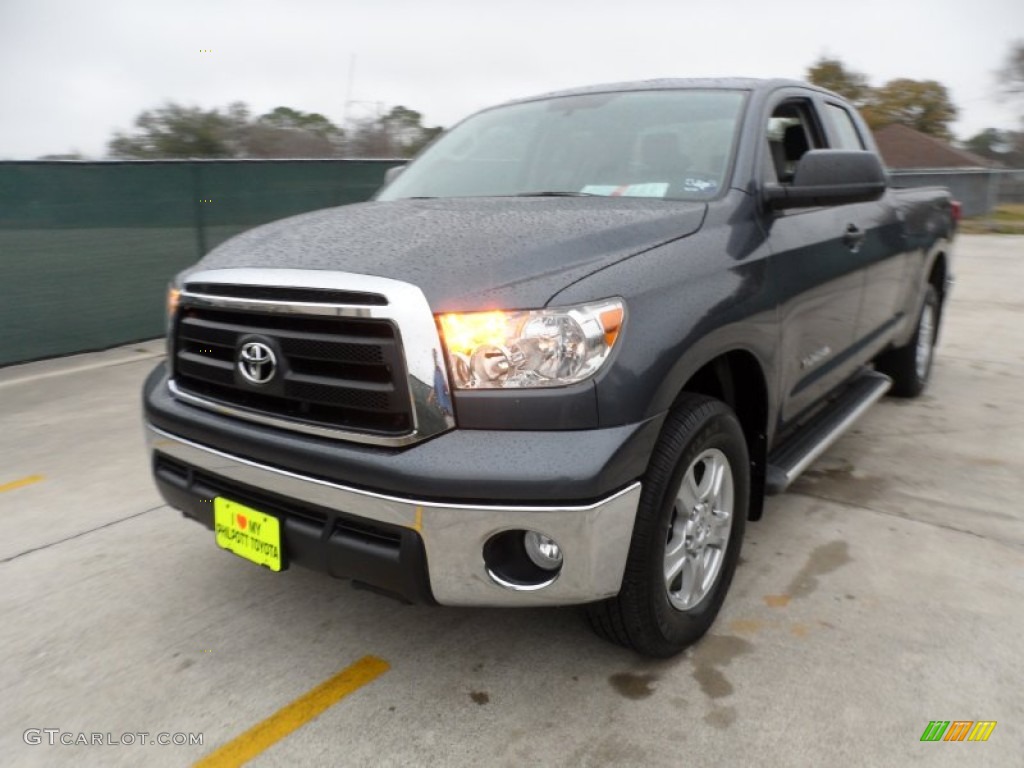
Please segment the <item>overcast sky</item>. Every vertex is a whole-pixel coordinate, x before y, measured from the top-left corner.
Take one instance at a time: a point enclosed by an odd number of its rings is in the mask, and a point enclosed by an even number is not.
[[[447,125],[474,110],[503,100],[577,85],[658,77],[721,76],[800,77],[821,54],[834,55],[878,85],[891,78],[937,79],[948,87],[961,115],[953,130],[964,138],[986,127],[1016,128],[1018,111],[995,99],[994,71],[1002,65],[1013,39],[1024,37],[1024,0],[767,0],[513,0],[290,0],[0,0],[0,159],[27,159],[74,150],[100,158],[114,129],[129,129],[138,112],[168,101],[211,108],[241,99],[258,114],[280,105],[321,113],[340,123],[345,113],[351,62],[355,56],[349,116],[373,115],[376,102],[421,110],[428,124]]]

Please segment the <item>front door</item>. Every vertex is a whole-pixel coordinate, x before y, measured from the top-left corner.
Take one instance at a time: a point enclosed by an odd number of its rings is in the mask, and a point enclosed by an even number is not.
[[[834,206],[765,213],[765,224],[771,249],[770,276],[779,298],[781,396],[780,427],[787,426],[855,371],[858,366],[853,352],[858,317],[864,292],[866,273],[856,251],[858,247],[849,237],[849,206]],[[812,99],[783,96],[773,109],[767,121],[767,153],[764,165],[765,182],[789,183],[800,156],[810,149],[828,147]]]

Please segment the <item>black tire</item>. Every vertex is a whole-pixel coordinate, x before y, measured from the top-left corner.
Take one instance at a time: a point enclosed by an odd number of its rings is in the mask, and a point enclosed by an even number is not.
[[[934,350],[940,315],[940,303],[938,293],[934,285],[928,284],[925,297],[914,334],[910,341],[904,346],[887,351],[878,357],[875,362],[876,370],[889,376],[894,382],[889,394],[904,398],[916,398],[926,389],[934,361]],[[920,366],[918,356],[919,346],[923,355],[927,349],[927,359]]]
[[[727,405],[710,397],[684,394],[667,420],[643,481],[643,486],[621,590],[618,596],[586,607],[591,625],[599,636],[650,657],[664,658],[673,656],[701,638],[709,630],[721,607],[736,568],[749,508],[750,472],[747,446],[740,423]],[[724,457],[731,472],[732,522],[724,548],[717,548],[720,565],[706,594],[686,610],[672,603],[680,600],[665,576],[666,554],[680,525],[698,515],[696,511],[687,518],[678,518],[677,499],[682,481],[692,468],[696,474],[701,456]],[[705,519],[717,519],[710,512]],[[707,529],[698,537],[702,542]]]

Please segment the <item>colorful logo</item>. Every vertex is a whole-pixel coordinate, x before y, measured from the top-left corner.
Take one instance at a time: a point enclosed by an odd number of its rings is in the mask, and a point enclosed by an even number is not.
[[[929,721],[919,741],[987,741],[996,725],[997,721]]]

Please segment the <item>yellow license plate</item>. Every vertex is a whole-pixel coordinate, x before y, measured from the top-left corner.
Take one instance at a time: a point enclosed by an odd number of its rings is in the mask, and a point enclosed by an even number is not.
[[[266,566],[274,571],[280,571],[282,567],[280,532],[280,522],[276,517],[263,513],[241,504],[221,497],[215,497],[214,502],[216,545],[257,564]]]

